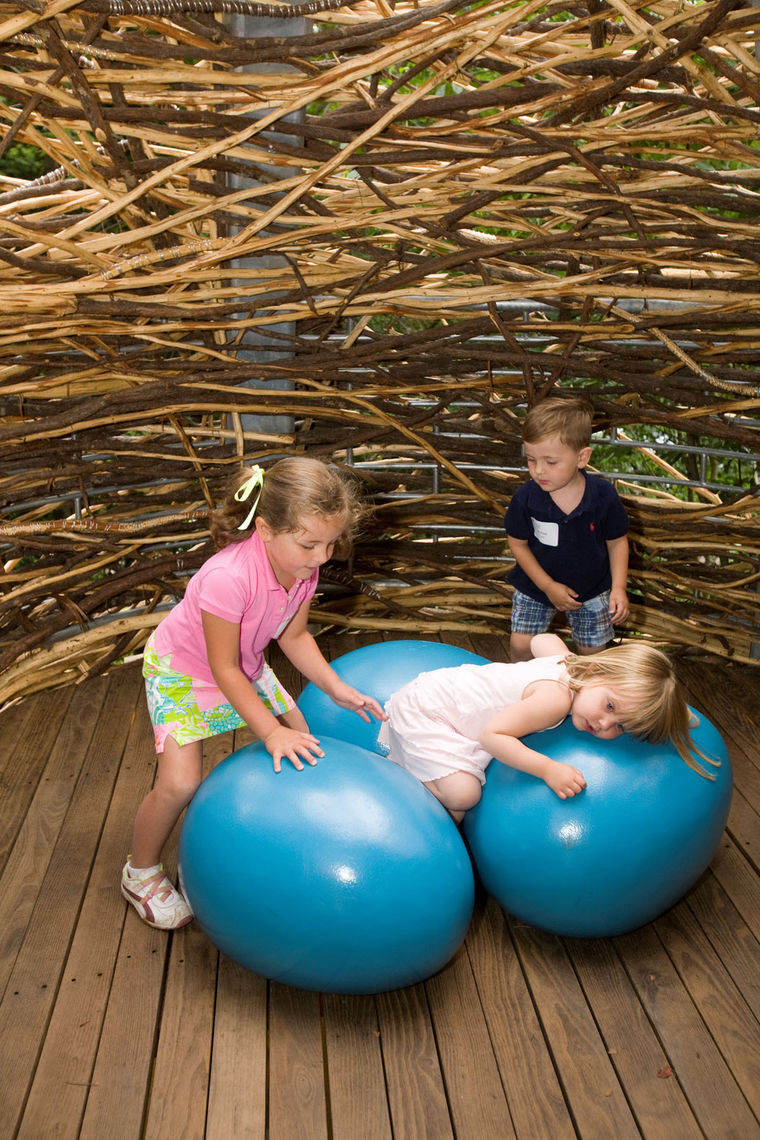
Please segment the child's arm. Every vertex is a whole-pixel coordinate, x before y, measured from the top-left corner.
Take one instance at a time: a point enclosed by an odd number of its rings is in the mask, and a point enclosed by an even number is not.
[[[615,625],[624,622],[629,616],[629,602],[626,589],[628,568],[629,549],[627,535],[606,542],[609,558],[612,582],[610,592],[610,615]]]
[[[552,760],[547,756],[524,745],[520,738],[531,733],[544,730],[560,721],[569,711],[572,701],[571,694],[565,686],[556,681],[542,680],[528,686],[521,700],[503,709],[487,723],[479,739],[481,746],[499,761],[517,769],[539,777],[562,799],[572,797],[585,788],[585,779],[579,770],[570,765]]]
[[[508,535],[508,544],[511,552],[519,566],[541,591],[545,594],[554,608],[560,611],[576,610],[582,606],[578,600],[576,592],[569,587],[552,579],[542,567],[531,550],[527,541]]]
[[[316,736],[282,725],[255,692],[239,665],[239,648],[240,626],[202,610],[203,629],[210,669],[220,690],[245,722],[263,742],[273,758],[275,771],[280,771],[282,758],[287,757],[297,769],[303,769],[302,758],[312,765],[317,762],[315,756],[324,756]]]
[[[278,639],[278,644],[287,657],[302,675],[319,687],[338,705],[355,711],[366,721],[370,720],[368,710],[378,720],[386,720],[387,716],[381,706],[373,697],[363,694],[340,679],[325,658],[307,627],[309,603],[305,602],[301,606]]]
[[[534,658],[549,656],[567,655],[569,651],[567,646],[557,634],[548,633],[536,634],[531,640],[530,645],[530,650]]]

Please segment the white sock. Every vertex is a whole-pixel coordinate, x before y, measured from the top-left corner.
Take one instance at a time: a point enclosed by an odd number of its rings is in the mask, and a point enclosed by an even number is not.
[[[136,868],[129,861],[127,864],[127,874],[129,878],[146,879],[163,869],[161,864],[146,868]]]

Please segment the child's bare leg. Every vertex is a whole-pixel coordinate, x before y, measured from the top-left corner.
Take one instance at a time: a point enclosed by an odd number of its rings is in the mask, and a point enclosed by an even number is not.
[[[511,633],[509,646],[510,652],[510,661],[515,662],[531,660],[533,656],[531,649],[531,642],[534,634]]]
[[[455,822],[460,823],[466,811],[477,804],[481,797],[481,784],[477,777],[470,773],[458,771],[424,784],[447,809]]]
[[[133,867],[152,867],[160,862],[162,850],[184,807],[188,804],[200,784],[202,773],[202,744],[199,740],[180,747],[171,736],[165,740],[164,752],[158,756],[158,774],[153,788],[146,796],[138,809],[134,825],[131,861]]]
[[[592,655],[599,653],[609,646],[609,642],[607,645],[593,646],[580,646],[576,645],[576,653],[581,656]]]

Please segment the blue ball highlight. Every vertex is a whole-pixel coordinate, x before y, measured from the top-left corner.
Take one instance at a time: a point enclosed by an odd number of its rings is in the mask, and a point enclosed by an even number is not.
[[[397,640],[360,647],[329,662],[341,679],[361,692],[375,697],[382,707],[392,694],[423,672],[466,664],[488,664],[487,659],[469,651],[440,643],[421,640]],[[377,745],[379,723],[373,718],[369,724],[353,711],[340,708],[318,687],[309,681],[297,702],[312,732],[319,737],[323,734],[349,741],[370,751],[381,753]]]
[[[188,808],[180,839],[180,861],[187,895],[202,929],[220,950],[244,966],[268,978],[310,990],[358,994],[379,992],[417,983],[442,968],[461,945],[471,918],[475,895],[472,867],[462,838],[444,808],[413,777],[389,761],[345,741],[322,737],[325,757],[299,772],[285,762],[281,773],[274,773],[271,757],[261,743],[241,748],[217,766],[204,780]]]
[[[612,741],[600,741],[575,729],[569,720],[555,729],[524,738],[526,745],[580,769],[588,781],[584,792],[562,801],[542,781],[492,760],[481,802],[465,817],[464,832],[484,886],[509,913],[528,923],[557,934],[574,937],[604,937],[626,933],[655,919],[683,896],[709,865],[718,847],[728,817],[732,791],[731,766],[726,747],[716,728],[699,713],[699,723],[691,735],[702,751],[722,762],[720,768],[709,768],[716,780],[707,780],[684,764],[672,744],[652,745],[624,736]]]

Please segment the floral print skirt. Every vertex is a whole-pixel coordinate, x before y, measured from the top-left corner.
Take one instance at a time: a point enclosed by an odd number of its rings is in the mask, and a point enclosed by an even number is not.
[[[217,687],[178,672],[171,667],[171,653],[160,658],[150,638],[144,650],[143,669],[149,713],[153,725],[156,753],[163,753],[165,739],[170,736],[181,746],[241,727],[246,724]],[[250,683],[267,708],[277,717],[295,707],[295,700],[281,685],[269,666],[265,665],[261,675]]]

